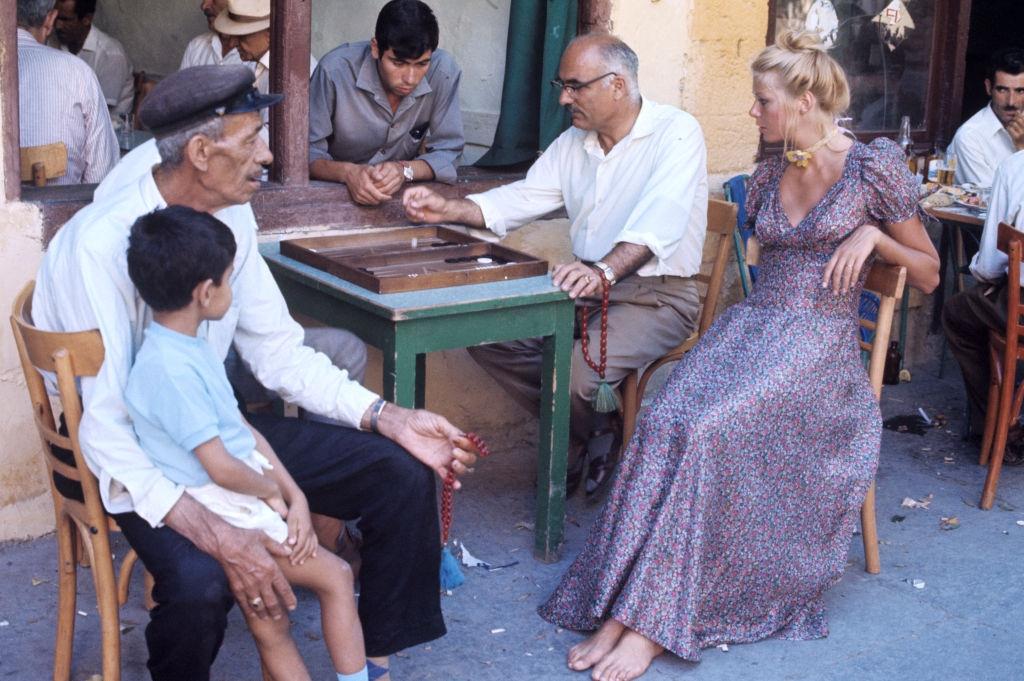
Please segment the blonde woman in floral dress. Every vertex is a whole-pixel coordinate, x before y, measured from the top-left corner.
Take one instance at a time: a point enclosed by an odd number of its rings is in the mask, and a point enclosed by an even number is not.
[[[640,676],[663,650],[696,662],[703,647],[768,638],[811,639],[827,635],[823,593],[841,577],[859,508],[876,471],[882,421],[856,346],[858,300],[869,265],[876,257],[906,267],[909,284],[929,293],[938,283],[938,257],[918,215],[916,185],[896,144],[882,138],[866,146],[839,132],[835,121],[850,103],[846,76],[812,33],[786,34],[759,55],[752,66],[755,103],[750,110],[766,143],[784,143],[789,153],[760,163],[749,182],[748,211],[762,249],[759,282],[748,299],[726,311],[676,369],[646,412],[621,463],[611,494],[583,549],[539,614],[569,629],[597,632],[569,651],[568,664],[572,670],[591,669],[595,681],[626,681]]]

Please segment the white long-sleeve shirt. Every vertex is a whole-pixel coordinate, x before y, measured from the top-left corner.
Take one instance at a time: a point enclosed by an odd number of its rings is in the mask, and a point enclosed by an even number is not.
[[[233,48],[224,54],[222,48],[222,43],[218,34],[212,30],[198,35],[191,40],[187,46],[182,58],[180,69],[203,65],[227,65],[243,63],[237,49]],[[250,62],[243,62],[251,67],[255,66]]]
[[[969,182],[981,187],[991,187],[996,167],[1017,150],[1009,134],[989,105],[987,105],[962,124],[955,134],[950,150],[957,158],[955,181],[960,184]]]
[[[80,51],[77,55],[93,69],[100,83],[112,116],[123,114],[131,111],[134,98],[134,80],[132,64],[120,42],[111,36],[92,25]],[[62,50],[67,51],[66,46],[61,46]]]
[[[998,249],[998,224],[1004,222],[1019,227],[1024,225],[1024,151],[1019,151],[1004,160],[996,169],[991,192],[988,212],[983,229],[978,251],[972,260],[970,267],[972,274],[981,281],[994,281],[1006,275],[1008,263],[1008,255]],[[1020,284],[1024,287],[1024,273]]]
[[[617,243],[624,242],[647,246],[655,256],[638,270],[640,276],[670,275],[687,277],[699,273],[706,230],[708,194],[705,141],[699,124],[689,113],[645,99],[631,131],[605,155],[595,134],[572,127],[561,134],[536,161],[523,180],[467,197],[481,208],[487,228],[500,235],[564,206],[571,222],[570,233],[574,255],[581,260],[596,261],[606,256]]]
[[[92,471],[97,475],[105,506],[112,514],[132,510],[157,527],[185,490],[165,477],[138,445],[123,398],[130,368],[152,314],[135,290],[127,272],[126,249],[131,226],[138,217],[166,205],[149,171],[116,192],[98,191],[102,198],[78,212],[52,239],[39,271],[33,302],[33,321],[43,329],[66,332],[98,328],[104,340],[105,360],[97,377],[81,381],[85,413],[79,430],[83,450]],[[285,301],[258,249],[256,220],[248,203],[219,211],[216,216],[230,227],[238,243],[231,283],[234,300],[224,319],[204,323],[198,331],[223,358],[232,343],[261,384],[308,410],[356,427],[376,396],[335,367],[327,357],[303,345],[303,330],[289,315]],[[143,164],[152,160],[142,153],[132,162]]]

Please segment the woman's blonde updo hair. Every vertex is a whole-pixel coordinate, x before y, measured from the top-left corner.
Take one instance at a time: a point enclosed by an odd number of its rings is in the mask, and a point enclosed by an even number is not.
[[[762,50],[750,67],[755,77],[776,73],[786,95],[788,113],[785,140],[788,148],[796,121],[796,109],[795,100],[808,91],[813,94],[819,107],[832,124],[846,111],[850,102],[850,92],[846,75],[839,63],[830,56],[817,33],[808,31],[787,31],[778,35],[775,44]]]

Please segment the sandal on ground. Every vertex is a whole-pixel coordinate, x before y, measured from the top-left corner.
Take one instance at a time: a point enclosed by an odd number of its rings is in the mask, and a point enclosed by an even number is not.
[[[585,493],[588,503],[596,503],[601,500],[613,476],[622,442],[622,434],[621,423],[617,419],[606,427],[592,433],[588,443],[587,451],[588,457],[587,474],[585,484]]]

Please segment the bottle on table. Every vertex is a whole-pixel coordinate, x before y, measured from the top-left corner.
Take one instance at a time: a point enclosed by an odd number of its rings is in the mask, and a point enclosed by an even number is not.
[[[896,142],[902,150],[911,173],[917,174],[917,159],[914,154],[911,130],[910,116],[904,115],[901,120],[899,132]]]

